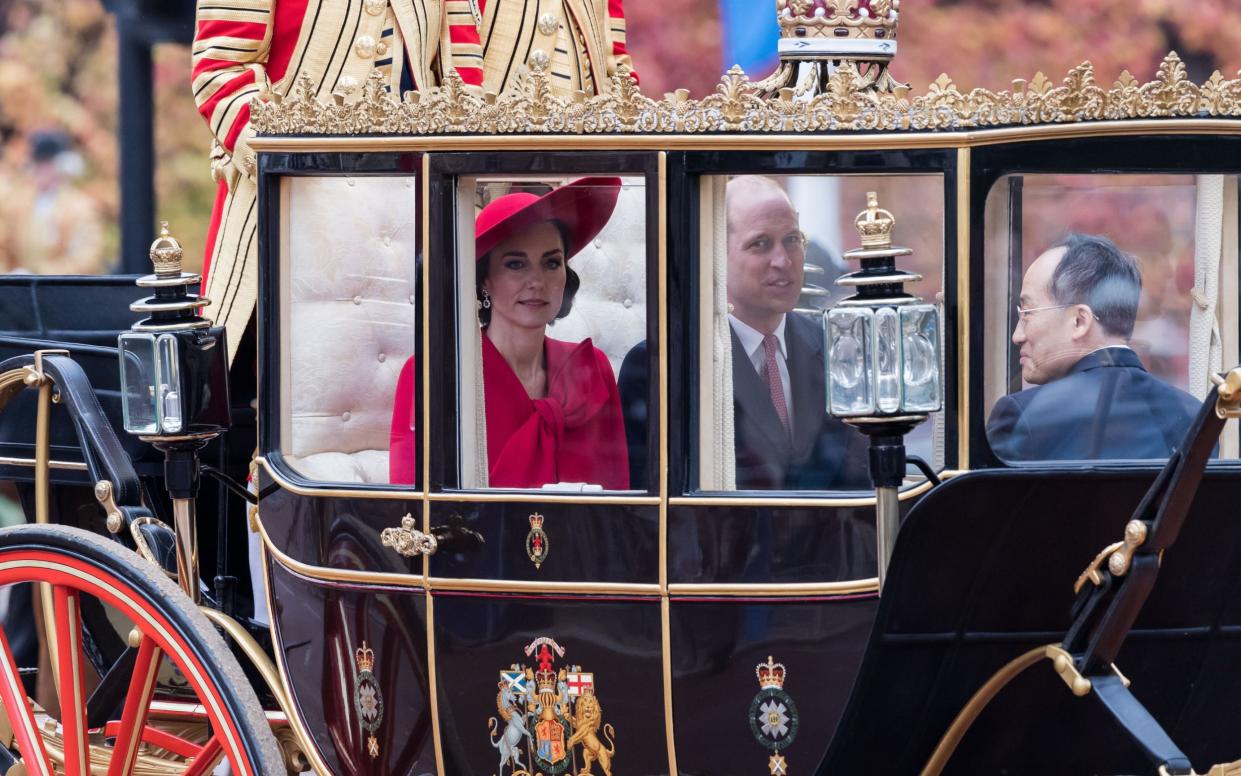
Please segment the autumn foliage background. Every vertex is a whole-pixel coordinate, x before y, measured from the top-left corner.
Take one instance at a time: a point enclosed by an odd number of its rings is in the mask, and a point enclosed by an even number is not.
[[[1030,78],[1039,70],[1055,81],[1085,59],[1094,62],[1098,81],[1109,83],[1126,68],[1141,80],[1151,79],[1160,60],[1170,49],[1179,52],[1194,80],[1203,81],[1216,69],[1231,77],[1241,68],[1241,4],[1233,0],[1025,0],[903,0],[895,75],[920,92],[943,71],[964,87],[1005,88],[1015,78]],[[0,199],[26,172],[29,134],[46,129],[62,129],[74,139],[86,165],[77,185],[96,201],[104,215],[106,255],[115,261],[117,234],[116,48],[114,22],[97,0],[0,0]],[[173,222],[191,257],[200,257],[213,193],[208,166],[209,135],[196,113],[189,91],[189,53],[186,46],[165,45],[156,50],[157,138],[157,190],[159,215]],[[647,93],[657,95],[681,86],[700,96],[713,88],[730,62],[724,61],[716,0],[627,0],[630,47]]]

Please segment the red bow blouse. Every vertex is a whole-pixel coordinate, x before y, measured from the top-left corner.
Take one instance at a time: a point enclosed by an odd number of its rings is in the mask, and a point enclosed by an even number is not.
[[[486,335],[481,337],[490,488],[536,488],[560,482],[580,482],[600,485],[607,490],[629,489],[627,449],[618,391],[608,358],[589,339],[577,344],[546,338],[544,346],[547,374],[547,397],[531,400],[515,373]],[[390,472],[393,483],[412,483],[416,469],[416,437],[408,413],[401,417],[401,407],[412,407],[414,371],[408,363],[398,381],[390,447]]]

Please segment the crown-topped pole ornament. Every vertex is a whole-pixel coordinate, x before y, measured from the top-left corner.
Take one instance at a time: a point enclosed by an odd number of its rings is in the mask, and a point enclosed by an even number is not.
[[[848,63],[858,72],[861,89],[890,93],[907,90],[908,86],[893,79],[887,68],[896,53],[900,0],[775,0],[780,32],[778,47],[780,64],[775,73],[757,84],[764,96],[775,96],[788,89],[801,98],[828,91],[830,75]]]
[[[878,192],[867,192],[866,208],[854,219],[861,247],[844,252],[845,260],[859,262],[860,268],[837,279],[837,284],[857,291],[824,314],[827,350],[828,411],[870,437],[870,475],[875,488],[878,550],[878,577],[882,587],[899,527],[899,489],[905,481],[906,461],[904,436],[941,407],[939,309],[906,292],[903,284],[920,280],[920,274],[897,268],[896,258],[913,254],[911,249],[893,244],[897,218],[879,205]]]

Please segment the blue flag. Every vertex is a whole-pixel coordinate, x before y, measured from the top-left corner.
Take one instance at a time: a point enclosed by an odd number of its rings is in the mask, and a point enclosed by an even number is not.
[[[775,68],[778,59],[777,46],[779,31],[774,0],[720,0],[724,36],[723,65],[725,70],[737,63],[754,80],[765,77]]]

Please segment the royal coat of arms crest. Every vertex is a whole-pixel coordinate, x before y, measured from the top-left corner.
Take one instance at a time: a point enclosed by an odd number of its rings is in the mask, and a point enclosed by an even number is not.
[[[556,668],[556,659],[564,657],[566,651],[551,638],[539,637],[524,648],[525,655],[533,660],[534,666],[516,663],[500,671],[496,701],[499,718],[489,717],[488,726],[492,745],[499,753],[499,772],[494,776],[556,776],[567,773],[573,776],[590,776],[596,763],[604,776],[612,776],[612,763],[616,752],[614,726],[602,723],[602,712],[595,690],[595,676],[576,664]],[[502,722],[504,726],[496,736]]]

